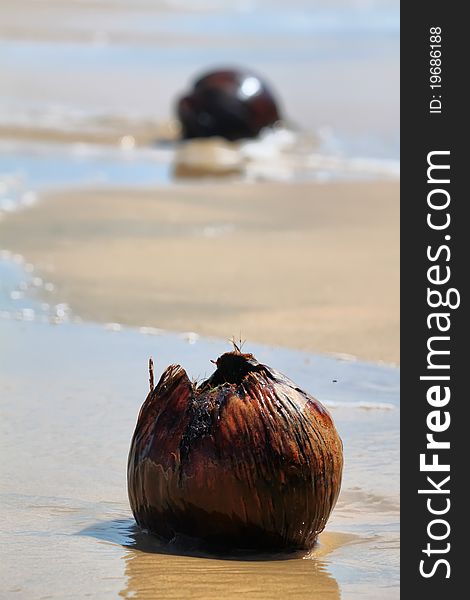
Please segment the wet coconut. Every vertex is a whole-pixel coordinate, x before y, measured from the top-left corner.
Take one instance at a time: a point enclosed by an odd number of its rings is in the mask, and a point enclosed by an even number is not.
[[[207,72],[195,81],[191,90],[177,101],[176,112],[181,125],[183,139],[219,137],[232,141],[257,137],[262,129],[275,125],[281,118],[278,104],[272,91],[266,82],[257,75],[249,71],[237,69],[221,69]]]
[[[216,362],[217,369],[210,378],[197,386],[190,381],[184,369],[178,365],[168,366],[154,390],[151,372],[151,390],[141,409],[131,445],[128,463],[128,489],[131,508],[139,525],[167,542],[189,537],[215,549],[282,552],[309,550],[324,527],[337,499],[340,489],[343,462],[341,441],[328,412],[320,403],[279,372],[258,362],[251,354],[243,354],[237,349],[221,356]]]

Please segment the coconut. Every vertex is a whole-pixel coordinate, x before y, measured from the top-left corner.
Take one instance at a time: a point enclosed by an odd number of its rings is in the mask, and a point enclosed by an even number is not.
[[[310,550],[325,525],[339,495],[343,464],[342,443],[329,413],[322,404],[276,370],[258,362],[252,354],[244,354],[238,348],[217,358],[215,371],[210,378],[198,385],[192,382],[180,365],[168,366],[154,389],[151,375],[151,390],[141,409],[131,444],[128,463],[128,490],[131,507],[138,525],[167,542],[192,538],[215,549],[281,552]]]

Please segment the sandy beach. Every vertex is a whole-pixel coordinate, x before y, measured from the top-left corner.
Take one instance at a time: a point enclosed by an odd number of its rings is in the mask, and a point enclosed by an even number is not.
[[[241,334],[242,339],[318,352],[345,353],[369,360],[398,363],[399,280],[398,263],[398,185],[394,183],[254,185],[228,184],[181,185],[151,190],[66,191],[49,194],[30,209],[10,215],[0,223],[1,245],[20,253],[58,286],[58,297],[67,302],[84,319],[199,333],[226,339]]]
[[[68,0],[4,0],[0,31],[0,503],[4,518],[0,530],[0,597],[22,600],[94,598],[155,600],[272,600],[285,597],[300,600],[396,600],[399,596],[399,119],[399,14],[397,0],[335,0],[327,2],[260,0],[232,3],[197,0]],[[126,465],[132,431],[148,389],[148,358],[153,355],[157,378],[168,364],[180,363],[195,380],[207,377],[232,336],[247,340],[244,349],[285,374],[327,406],[344,444],[345,467],[340,498],[318,542],[307,557],[197,555],[164,546],[136,526],[127,498]],[[181,146],[174,118],[175,100],[201,71],[220,66],[244,66],[265,77],[278,94],[283,120],[275,130],[257,142]],[[193,177],[202,164],[206,177]]]

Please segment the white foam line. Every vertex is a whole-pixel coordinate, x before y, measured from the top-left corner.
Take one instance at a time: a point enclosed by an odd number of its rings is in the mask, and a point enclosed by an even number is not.
[[[393,404],[387,403],[362,402],[338,402],[332,401],[330,402],[324,402],[325,406],[332,409],[343,408],[353,409],[368,410],[383,410],[388,411],[393,410],[396,408]]]

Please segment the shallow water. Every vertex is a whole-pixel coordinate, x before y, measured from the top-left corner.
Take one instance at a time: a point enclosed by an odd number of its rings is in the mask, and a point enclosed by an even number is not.
[[[128,447],[139,408],[147,392],[147,360],[152,355],[159,373],[170,363],[181,362],[191,375],[201,378],[212,372],[211,360],[227,349],[227,342],[200,338],[192,333],[179,335],[145,329],[139,330],[77,322],[67,309],[58,320],[56,306],[43,304],[45,291],[34,283],[34,269],[21,263],[21,256],[0,261],[0,391],[2,411],[1,432],[2,576],[7,597],[32,598],[122,597],[158,598],[277,598],[288,594],[295,598],[309,598],[315,595],[334,598],[398,598],[398,370],[394,368],[249,344],[246,348],[261,360],[285,373],[329,406],[344,442],[346,463],[341,497],[316,549],[308,559],[280,557],[276,560],[186,556],[175,554],[136,529],[126,498],[126,464]],[[11,293],[24,289],[22,298]]]
[[[286,99],[286,110],[293,100],[291,117],[304,123],[325,122],[321,113],[309,117],[304,109],[296,116],[303,104],[301,94],[308,91],[313,92],[309,100],[314,109],[326,100],[333,101],[332,87],[338,85],[340,63],[356,66],[355,81],[363,83],[366,89],[351,89],[345,105],[351,107],[358,94],[368,95],[380,82],[387,86],[374,92],[383,96],[383,103],[376,109],[398,111],[393,98],[386,98],[387,91],[398,92],[390,85],[396,83],[399,28],[399,6],[396,0],[341,0],[337,2],[319,2],[297,1],[287,4],[273,0],[237,2],[213,1],[198,3],[189,0],[176,3],[90,0],[62,3],[55,0],[44,0],[40,3],[24,0],[29,10],[18,11],[14,0],[5,0],[0,32],[2,40],[2,76],[6,80],[14,76],[32,91],[32,96],[17,88],[5,88],[1,104],[3,118],[7,117],[3,110],[16,108],[12,114],[27,117],[31,109],[50,108],[49,115],[95,113],[104,108],[107,115],[117,114],[155,116],[156,108],[164,106],[167,115],[175,92],[180,90],[191,73],[217,61],[221,63],[247,64],[266,73]],[[365,66],[378,65],[381,61],[391,68],[386,73],[376,69],[381,81],[362,81]],[[85,88],[79,84],[97,82],[96,75],[103,77],[105,85]],[[338,115],[337,122],[346,123],[347,114]],[[391,124],[383,123],[382,131],[393,131]],[[358,123],[350,123],[349,127],[359,130]],[[302,71],[309,79],[298,79]],[[328,87],[322,78],[329,74]],[[321,68],[323,64],[329,67],[328,73]],[[39,84],[38,67],[42,77]],[[158,89],[160,94],[148,93]]]
[[[78,143],[69,144],[5,141],[0,141],[0,214],[26,206],[41,192],[67,188],[103,188],[107,186],[121,186],[135,188],[166,185],[175,183],[175,168],[196,158],[198,173],[206,179],[223,168],[223,155],[228,149],[219,142],[210,142],[205,149],[206,157],[197,145],[187,148],[182,160],[179,144],[175,143],[162,146],[127,149],[117,147]],[[235,161],[235,170],[230,176],[248,182],[256,180],[293,181],[349,181],[369,179],[396,178],[399,172],[399,165],[395,160],[346,158],[323,154],[310,150],[307,154],[293,142],[286,150],[270,139],[251,143],[229,150]],[[179,177],[180,181],[187,181],[187,177]]]
[[[143,2],[90,0],[61,3],[54,0],[27,3],[28,11],[20,11],[16,2],[6,0],[0,31],[0,137],[4,138],[0,152],[0,172],[9,172],[12,163],[28,177],[32,171],[44,183],[45,174],[56,173],[53,185],[113,181],[117,183],[167,183],[172,177],[175,148],[132,148],[133,140],[155,141],[172,116],[174,102],[197,73],[218,65],[244,65],[265,75],[277,91],[287,123],[302,134],[287,148],[273,139],[241,154],[240,161],[256,158],[254,168],[242,173],[250,178],[277,179],[315,179],[396,176],[398,171],[398,65],[399,21],[398,6],[395,0],[359,2],[353,0],[314,4],[298,0],[287,6],[274,0],[250,0],[242,3],[212,2]],[[99,148],[93,147],[103,137],[110,145]],[[115,145],[124,138],[124,153]],[[65,136],[69,144],[55,144]],[[18,144],[18,138],[29,143]]]

